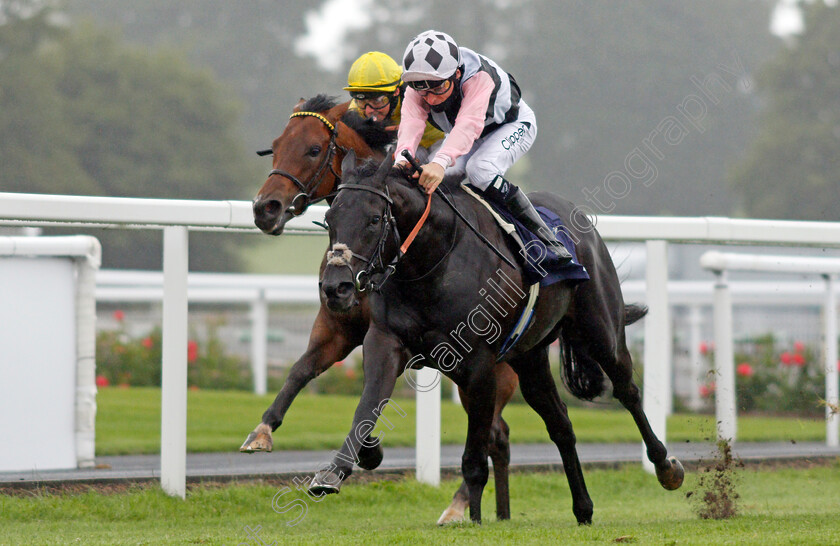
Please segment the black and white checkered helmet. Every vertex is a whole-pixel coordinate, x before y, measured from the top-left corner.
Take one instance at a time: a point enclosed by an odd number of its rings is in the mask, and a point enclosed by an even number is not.
[[[403,56],[403,81],[444,80],[452,76],[461,63],[460,52],[456,43],[448,34],[432,30],[428,30],[415,37],[409,44]]]

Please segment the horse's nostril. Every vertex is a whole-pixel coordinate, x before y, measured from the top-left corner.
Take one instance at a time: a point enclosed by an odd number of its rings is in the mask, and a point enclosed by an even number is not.
[[[351,282],[341,282],[337,288],[336,292],[339,297],[346,297],[352,294],[355,288],[354,284]]]
[[[264,218],[272,218],[278,215],[282,207],[281,203],[277,200],[259,200],[254,203],[253,208],[255,217]]]
[[[328,282],[320,283],[320,287],[328,299],[344,299],[352,295],[355,289],[354,284],[348,281],[345,281],[337,283]]]
[[[271,200],[265,203],[265,213],[273,216],[279,214],[279,212],[282,207],[281,203],[277,200]]]

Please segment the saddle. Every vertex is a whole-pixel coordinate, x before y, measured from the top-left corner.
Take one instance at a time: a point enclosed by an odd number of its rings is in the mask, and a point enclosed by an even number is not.
[[[558,239],[572,255],[573,259],[562,265],[554,254],[547,250],[538,237],[526,228],[506,209],[483,198],[466,183],[462,183],[461,188],[485,207],[507,235],[505,239],[523,269],[525,278],[528,283],[546,287],[563,280],[570,281],[574,284],[588,280],[589,276],[584,266],[578,262],[575,246],[561,218],[545,207],[535,206],[537,211]]]

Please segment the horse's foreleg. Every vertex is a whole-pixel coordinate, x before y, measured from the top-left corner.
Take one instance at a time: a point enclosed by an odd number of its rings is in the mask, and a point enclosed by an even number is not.
[[[339,492],[341,483],[352,474],[353,465],[360,463],[360,454],[365,449],[381,449],[381,438],[387,432],[382,430],[376,438],[371,436],[379,417],[389,403],[397,378],[402,371],[402,366],[405,361],[405,352],[400,342],[394,337],[373,326],[367,333],[364,343],[364,386],[361,398],[355,412],[350,432],[331,463],[316,474],[310,485],[310,492],[317,495]],[[405,412],[396,407],[397,412],[404,416]],[[389,429],[394,426],[388,421]]]
[[[272,432],[282,424],[285,414],[298,393],[312,380],[337,362],[345,358],[353,349],[359,345],[364,334],[364,327],[359,331],[359,323],[366,327],[366,320],[350,316],[338,319],[322,306],[317,316],[311,332],[307,350],[293,365],[283,386],[271,405],[263,414],[261,423],[250,433],[240,448],[241,452],[251,453],[259,451],[271,451],[273,447]]]

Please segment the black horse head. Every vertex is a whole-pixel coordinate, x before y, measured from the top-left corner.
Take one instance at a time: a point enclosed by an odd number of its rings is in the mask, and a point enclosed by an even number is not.
[[[355,155],[351,150],[342,162],[345,182],[338,187],[339,193],[325,217],[330,237],[330,251],[321,284],[329,309],[333,311],[346,311],[358,303],[357,292],[363,292],[373,287],[373,277],[395,267],[398,254],[399,236],[395,218],[392,213],[393,200],[390,196],[386,179],[393,167],[393,157],[389,153],[381,164],[377,165],[369,161],[356,168]]]

